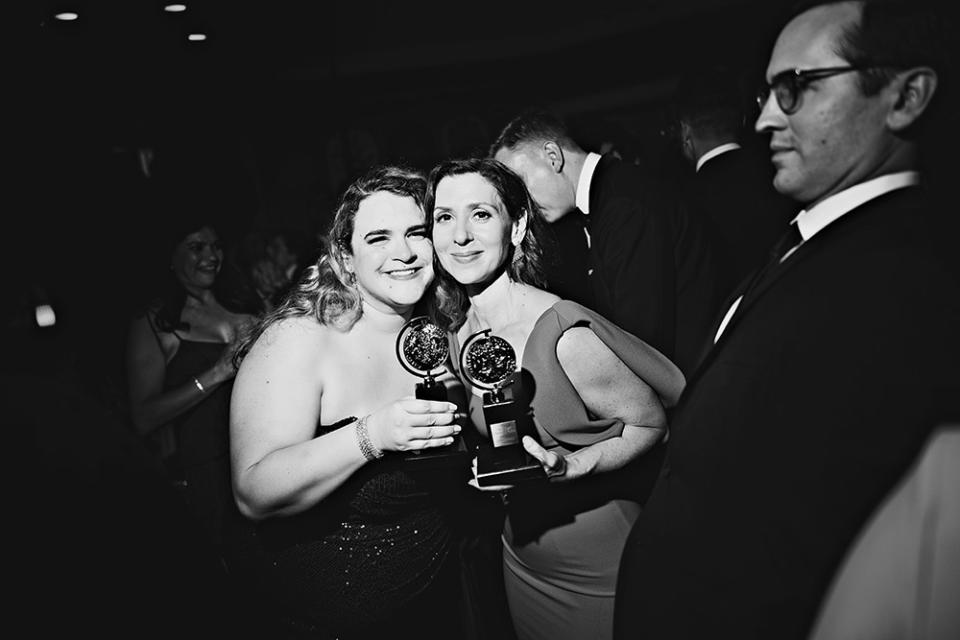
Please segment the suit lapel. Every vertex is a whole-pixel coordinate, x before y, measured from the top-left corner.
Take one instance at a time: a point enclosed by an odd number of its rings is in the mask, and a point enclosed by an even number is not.
[[[867,217],[871,209],[881,207],[893,198],[910,198],[916,195],[918,187],[907,187],[886,193],[862,204],[844,215],[823,229],[812,239],[804,243],[782,263],[776,265],[763,274],[755,274],[760,279],[754,283],[752,277],[743,288],[747,293],[725,328],[719,339],[706,354],[688,381],[685,389],[689,389],[703,374],[710,366],[741,320],[760,299],[787,273],[814,258],[828,246],[837,235],[841,234]]]

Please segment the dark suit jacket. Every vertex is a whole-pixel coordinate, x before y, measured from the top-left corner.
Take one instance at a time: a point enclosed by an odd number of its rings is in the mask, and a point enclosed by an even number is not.
[[[661,477],[629,537],[622,558],[615,613],[615,638],[804,638],[844,552],[871,513],[912,462],[938,419],[957,415],[960,394],[960,286],[955,268],[949,267],[919,188],[908,188],[886,194],[853,210],[817,234],[753,289],[689,383],[672,418],[668,455]]]
[[[732,292],[738,284],[765,261],[769,251],[799,208],[795,202],[779,194],[772,186],[773,168],[766,153],[758,154],[751,148],[743,148],[725,152],[705,162],[683,191],[688,199],[692,214],[703,222],[709,232],[718,270],[719,287],[723,296]]]
[[[593,271],[590,277],[596,310],[626,330],[648,342],[670,358],[688,375],[715,314],[719,296],[709,239],[701,223],[691,216],[674,189],[645,174],[643,170],[609,155],[604,155],[596,168],[590,190],[590,213],[586,218],[591,237],[590,261]]]

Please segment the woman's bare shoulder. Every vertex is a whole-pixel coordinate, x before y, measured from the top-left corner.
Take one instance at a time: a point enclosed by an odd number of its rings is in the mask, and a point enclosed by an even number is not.
[[[302,358],[310,358],[329,343],[331,336],[335,331],[311,317],[301,316],[281,319],[269,325],[257,339],[250,351],[250,355],[261,356],[267,356],[272,353],[281,353]]]

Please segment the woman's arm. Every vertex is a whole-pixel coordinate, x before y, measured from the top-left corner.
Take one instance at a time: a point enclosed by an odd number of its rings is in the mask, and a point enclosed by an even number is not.
[[[173,389],[164,390],[166,371],[166,358],[148,316],[144,315],[133,320],[129,328],[126,353],[126,363],[128,386],[128,398],[132,421],[139,434],[145,435],[182,414],[202,401],[216,387],[233,377],[235,370],[231,361],[232,349],[226,349],[224,355],[211,368],[195,373],[199,387],[193,379]]]
[[[666,427],[665,411],[657,395],[650,386],[635,374],[587,327],[575,327],[565,332],[558,341],[557,352],[559,362],[591,415],[601,418],[618,418],[625,424],[622,434],[583,448],[565,456],[545,450],[531,438],[524,438],[525,448],[542,462],[550,478],[567,480],[620,468],[652,447],[662,438]]]
[[[261,335],[242,362],[233,390],[231,406],[230,432],[234,493],[241,512],[252,519],[299,513],[323,500],[352,474],[370,461],[359,444],[357,423],[314,437],[320,419],[323,388],[320,359],[324,357],[323,332],[330,331],[310,319],[298,318],[275,323]],[[367,417],[365,427],[374,452],[407,450],[448,444],[459,428],[452,425],[457,407],[450,403],[411,399],[392,401]]]

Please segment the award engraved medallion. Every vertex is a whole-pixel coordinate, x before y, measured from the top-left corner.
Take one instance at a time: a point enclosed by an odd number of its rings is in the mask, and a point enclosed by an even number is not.
[[[491,443],[482,445],[477,449],[477,481],[480,486],[509,485],[528,480],[542,479],[546,477],[540,462],[523,448],[522,439],[525,434],[536,438],[536,431],[528,408],[519,398],[521,391],[516,372],[516,355],[510,343],[487,329],[470,335],[464,343],[460,356],[461,371],[472,385],[483,390],[483,413]]]
[[[396,354],[401,365],[409,372],[424,379],[415,385],[415,398],[439,401],[448,401],[446,386],[435,378],[445,372],[444,364],[449,356],[449,346],[445,332],[425,316],[417,316],[408,321],[399,332],[396,345]],[[405,460],[423,465],[451,465],[468,463],[468,451],[461,434],[455,434],[453,443],[445,446],[412,451],[402,454]]]

